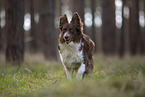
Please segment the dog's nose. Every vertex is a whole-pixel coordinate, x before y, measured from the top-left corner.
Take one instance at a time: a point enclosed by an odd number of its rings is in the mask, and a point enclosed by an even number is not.
[[[70,36],[65,36],[66,41],[69,37]]]

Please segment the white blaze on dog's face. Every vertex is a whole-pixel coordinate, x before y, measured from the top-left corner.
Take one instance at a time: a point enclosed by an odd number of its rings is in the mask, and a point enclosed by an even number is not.
[[[75,37],[76,33],[76,29],[71,25],[69,24],[65,26],[64,26],[62,31],[63,35],[63,39],[64,39],[66,44],[68,44],[72,41],[74,41],[74,39],[76,36]]]

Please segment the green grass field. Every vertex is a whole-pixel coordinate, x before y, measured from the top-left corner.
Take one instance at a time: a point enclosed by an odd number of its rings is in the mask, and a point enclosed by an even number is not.
[[[127,57],[122,59],[116,58],[111,58],[95,57],[94,64],[94,69],[93,73],[87,76],[81,81],[76,80],[75,77],[75,73],[73,77],[75,79],[71,82],[67,81],[63,67],[60,61],[56,62],[36,61],[37,60],[33,61],[28,60],[23,63],[20,67],[16,66],[6,66],[4,62],[0,60],[0,97],[145,97],[145,58],[137,57],[131,58]]]

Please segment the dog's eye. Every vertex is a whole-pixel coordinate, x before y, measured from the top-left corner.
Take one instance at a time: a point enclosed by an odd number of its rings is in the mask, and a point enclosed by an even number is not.
[[[73,33],[75,31],[72,29],[70,29],[70,32]]]
[[[63,32],[66,32],[66,29],[63,29]]]

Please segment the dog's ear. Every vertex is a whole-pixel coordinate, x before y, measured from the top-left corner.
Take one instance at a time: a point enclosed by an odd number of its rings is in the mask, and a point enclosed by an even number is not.
[[[75,25],[78,29],[78,30],[82,30],[83,29],[82,25],[83,27],[83,22],[82,24],[81,19],[77,12],[75,12],[72,17],[71,23]]]
[[[59,28],[62,32],[63,25],[69,22],[68,21],[66,14],[64,14],[64,15],[60,17],[59,26]]]

